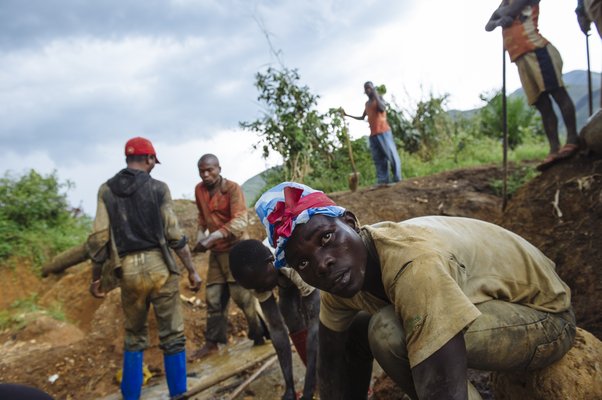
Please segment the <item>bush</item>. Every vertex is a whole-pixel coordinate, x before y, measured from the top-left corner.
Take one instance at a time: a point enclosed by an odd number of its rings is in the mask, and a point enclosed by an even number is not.
[[[74,212],[68,205],[65,191],[73,187],[69,181],[61,183],[55,172],[44,177],[31,169],[27,174],[19,177],[13,176],[8,171],[0,181],[0,262],[4,263],[11,257],[29,258],[37,268],[51,256],[57,253],[84,241],[90,229],[91,222],[89,218]]]

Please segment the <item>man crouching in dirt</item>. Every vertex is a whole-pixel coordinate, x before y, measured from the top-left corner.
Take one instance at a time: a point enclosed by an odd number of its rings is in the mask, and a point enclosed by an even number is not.
[[[272,344],[276,351],[286,386],[282,400],[296,400],[293,375],[292,356],[289,336],[306,368],[304,387],[301,400],[313,399],[316,383],[317,341],[320,297],[319,291],[305,283],[295,270],[288,268],[275,269],[274,264],[274,257],[270,249],[258,240],[243,240],[234,246],[230,252],[229,258],[232,275],[241,286],[250,290],[258,300],[267,324]],[[274,290],[278,286],[278,301],[276,301]]]
[[[99,188],[97,210],[92,233],[109,232],[111,238],[107,254],[119,254],[112,257],[111,263],[120,277],[121,299],[125,320],[125,333],[123,375],[121,386],[122,397],[127,400],[140,398],[143,375],[143,352],[148,346],[147,318],[149,305],[153,305],[159,331],[160,347],[164,354],[165,372],[170,395],[174,397],[186,391],[186,364],[183,316],[180,308],[179,281],[180,272],[170,252],[170,248],[174,250],[186,268],[191,289],[196,291],[200,288],[201,280],[193,266],[186,236],[181,233],[173,208],[169,189],[166,184],[151,177],[150,172],[158,161],[153,145],[149,140],[137,136],[126,143],[125,150],[127,166]],[[90,291],[96,297],[105,297],[100,288],[100,270],[95,266]]]
[[[338,206],[323,193],[297,183],[289,183],[267,191],[258,201],[263,203],[264,224],[277,240],[276,266],[288,265],[297,271],[306,282],[321,290],[318,375],[320,380],[320,399],[366,399],[373,356],[387,373],[407,394],[416,399],[480,399],[480,395],[467,379],[467,369],[517,371],[543,368],[560,359],[572,346],[576,330],[569,289],[556,273],[554,263],[523,238],[496,225],[469,218],[433,216],[415,218],[398,223],[384,222],[361,227],[353,214]],[[357,317],[362,310],[373,314],[369,320]]]

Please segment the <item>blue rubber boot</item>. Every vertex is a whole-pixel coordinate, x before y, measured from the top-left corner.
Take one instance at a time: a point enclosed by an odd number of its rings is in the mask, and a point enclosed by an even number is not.
[[[170,396],[173,397],[185,393],[187,389],[186,368],[186,355],[184,351],[170,355],[164,355],[164,361],[165,373]]]
[[[121,392],[124,400],[139,400],[141,393],[141,389],[143,381],[143,352],[134,352],[124,351],[123,372],[121,386]]]

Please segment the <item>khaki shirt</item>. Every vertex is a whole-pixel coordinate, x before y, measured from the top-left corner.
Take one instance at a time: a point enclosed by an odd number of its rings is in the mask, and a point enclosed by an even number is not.
[[[501,227],[482,221],[466,218],[431,216],[411,219],[400,223],[386,222],[363,227],[362,234],[371,237],[380,261],[384,289],[404,326],[411,367],[422,362],[475,320],[481,314],[474,305],[494,299],[517,303],[545,312],[558,313],[570,308],[570,289],[555,273],[555,264],[539,250],[521,237]],[[357,312],[363,310],[372,313],[389,304],[365,292],[360,292],[349,300],[321,291],[320,321],[333,331],[343,331],[348,328]]]

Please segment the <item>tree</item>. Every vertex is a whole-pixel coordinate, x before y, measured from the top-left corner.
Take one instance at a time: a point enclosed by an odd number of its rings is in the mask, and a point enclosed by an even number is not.
[[[29,257],[37,264],[41,264],[43,260],[51,255],[84,241],[90,227],[90,219],[84,215],[78,215],[69,207],[65,191],[73,187],[69,181],[61,183],[55,173],[43,176],[32,169],[28,173],[16,178],[7,172],[0,180],[0,262],[12,256]]]
[[[448,99],[448,95],[436,96],[431,93],[428,99],[419,101],[416,107],[416,111],[408,117],[405,116],[403,111],[397,106],[390,103],[386,103],[387,113],[387,120],[391,128],[394,137],[402,143],[404,150],[410,153],[419,153],[422,159],[427,160],[431,159],[437,151],[441,143],[449,140],[449,135],[451,128],[451,121],[444,107],[445,103]],[[386,85],[380,85],[376,87],[377,92],[382,96],[387,93]]]
[[[514,149],[523,142],[525,136],[529,134],[538,133],[542,133],[542,125],[536,111],[532,108],[527,106],[521,97],[507,97],[507,118],[508,144],[511,149]],[[502,93],[498,92],[487,94],[481,94],[480,98],[488,104],[479,111],[481,133],[497,139],[503,139]]]
[[[271,152],[275,151],[283,157],[285,179],[303,182],[306,176],[315,168],[330,160],[333,152],[340,143],[343,136],[343,122],[339,110],[331,109],[325,114],[319,113],[316,109],[319,96],[312,94],[307,86],[301,86],[299,72],[295,69],[289,69],[285,67],[278,69],[270,67],[265,73],[257,73],[255,84],[259,92],[258,101],[264,106],[263,117],[251,122],[239,122],[240,127],[256,133],[260,138],[260,142],[254,148],[261,148],[263,152],[263,157],[267,158]]]

